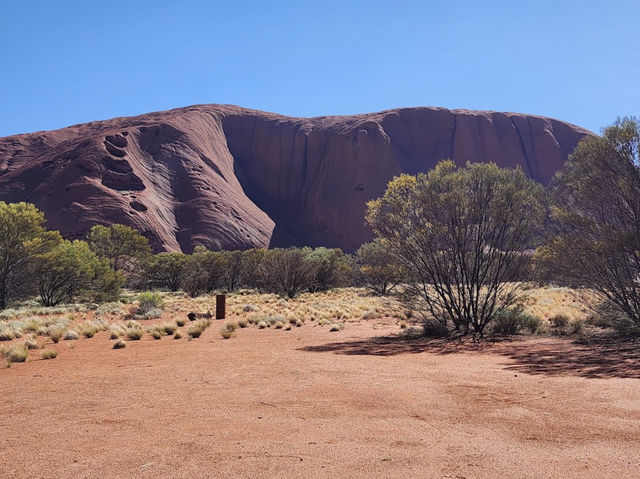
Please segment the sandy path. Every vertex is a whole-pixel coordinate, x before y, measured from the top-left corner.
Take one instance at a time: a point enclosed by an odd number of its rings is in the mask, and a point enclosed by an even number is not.
[[[449,348],[415,347],[369,341],[383,331],[364,321],[335,334],[309,324],[291,331],[246,329],[227,342],[219,337],[216,323],[197,340],[146,339],[112,351],[106,332],[79,342],[73,350],[61,342],[57,360],[37,360],[0,370],[0,427],[1,477],[105,478],[110,477],[318,477],[584,478],[595,477],[640,478],[640,381],[635,374],[614,374],[599,361],[572,363],[553,369],[561,352],[573,358],[572,345],[558,338],[486,346],[482,352]],[[625,366],[638,372],[640,360],[633,355]]]

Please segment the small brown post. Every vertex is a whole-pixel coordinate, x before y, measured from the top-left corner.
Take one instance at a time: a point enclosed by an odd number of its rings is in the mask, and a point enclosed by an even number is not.
[[[226,294],[219,294],[217,295],[216,296],[216,319],[218,320],[225,319]]]

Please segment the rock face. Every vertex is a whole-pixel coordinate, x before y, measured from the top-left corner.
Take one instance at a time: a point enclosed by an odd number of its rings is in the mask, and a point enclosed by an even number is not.
[[[554,119],[520,114],[428,108],[408,108],[361,115],[307,118],[295,118],[224,105],[202,105],[126,118],[87,123],[58,130],[0,138],[0,201],[30,201],[44,211],[50,228],[58,229],[68,238],[83,238],[92,225],[118,222],[137,228],[148,237],[155,250],[190,251],[200,243],[214,250],[294,245],[322,245],[352,250],[373,236],[364,223],[365,202],[382,194],[388,181],[397,174],[429,171],[440,159],[450,158],[457,163],[492,161],[503,167],[521,167],[527,175],[545,184],[563,164],[581,138],[592,132]]]

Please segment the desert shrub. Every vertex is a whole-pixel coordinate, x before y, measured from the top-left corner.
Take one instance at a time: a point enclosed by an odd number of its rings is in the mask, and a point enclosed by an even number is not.
[[[180,330],[176,330],[175,334],[174,335],[174,339],[180,339],[182,338],[182,334]]]
[[[407,322],[405,321],[401,321],[399,324],[400,328],[403,329],[407,328]]]
[[[128,226],[120,224],[112,224],[108,226],[97,225],[91,228],[88,238],[89,245],[92,251],[101,258],[105,258],[113,269],[117,271],[126,271],[129,275],[138,273],[151,251],[148,240],[136,230]]]
[[[300,249],[300,248],[291,247],[286,249],[278,248],[265,251],[264,266],[268,280],[267,286],[268,290],[291,299],[295,297],[301,290],[308,289],[312,285],[314,277],[314,265],[312,261],[309,257],[311,250],[307,248]]]
[[[182,253],[176,252],[163,252],[149,257],[145,265],[145,276],[148,284],[152,287],[166,288],[172,291],[176,291],[180,288],[184,271],[188,261],[188,256]]]
[[[284,327],[284,323],[280,321],[279,321],[274,324],[275,329],[282,329]]]
[[[509,308],[498,312],[493,319],[491,327],[491,333],[499,335],[513,335],[527,332],[534,334],[541,329],[542,323],[540,319],[523,312],[521,308]]]
[[[184,326],[186,323],[186,322],[183,318],[179,318],[175,320],[177,326],[180,327]]]
[[[400,263],[393,257],[389,248],[383,239],[378,238],[371,242],[364,244],[357,250],[355,259],[356,263],[355,276],[358,283],[378,295],[388,295],[401,282],[404,276],[404,271]]]
[[[253,312],[257,311],[257,307],[255,305],[251,304],[245,304],[242,309],[243,312]]]
[[[24,344],[14,344],[2,349],[2,354],[6,361],[10,363],[17,362],[25,362],[29,355],[29,351],[28,347]]]
[[[238,323],[235,321],[228,321],[225,325],[223,329],[225,329],[232,332],[236,331],[238,327]]]
[[[576,320],[571,321],[569,327],[570,325],[570,330],[572,334],[576,334],[578,335],[583,334],[584,331],[585,321],[578,319],[574,319]]]
[[[246,318],[242,318],[238,320],[237,323],[240,328],[246,328],[248,325],[248,321]]]
[[[113,349],[121,349],[126,347],[126,343],[121,339],[117,339],[113,344]]]
[[[340,325],[336,323],[331,324],[329,331],[330,330],[332,332],[340,331]]]
[[[137,309],[137,313],[142,315],[146,315],[150,313],[156,314],[162,311],[164,304],[161,294],[147,291],[142,293],[138,294],[136,298],[139,303]]]
[[[150,333],[153,338],[153,339],[158,340],[162,338],[164,334],[163,333],[161,330],[157,329],[152,329],[150,332]]]
[[[266,321],[262,320],[263,321],[259,321],[258,324],[259,329],[264,329],[268,327],[268,323]]]
[[[551,211],[553,223],[558,234],[537,254],[542,271],[547,267],[557,279],[570,286],[589,288],[599,293],[615,312],[613,324],[623,325],[635,322],[640,330],[640,248],[640,149],[640,123],[635,118],[623,118],[604,130],[602,135],[590,135],[582,140],[552,183],[554,206]]]
[[[546,215],[544,186],[528,178],[522,170],[501,168],[493,163],[469,163],[463,168],[450,161],[441,161],[428,174],[402,175],[390,181],[383,196],[367,204],[367,222],[384,242],[396,262],[408,272],[404,287],[416,310],[444,325],[451,324],[456,331],[465,334],[472,332],[481,336],[498,311],[516,305],[521,280],[532,259],[526,252],[535,246]]]
[[[433,338],[440,338],[447,337],[450,333],[450,332],[446,325],[439,321],[429,319],[423,321],[422,326],[422,335],[426,337]],[[414,333],[413,328],[408,328],[405,330],[406,336],[410,336]]]
[[[189,296],[194,298],[205,293],[213,291],[220,284],[221,278],[223,272],[220,253],[210,251],[199,245],[188,258],[183,270],[181,287]]]
[[[550,325],[554,328],[566,328],[569,324],[571,320],[571,319],[567,314],[561,313],[559,313],[549,318]]]
[[[290,324],[286,324],[286,327],[285,325],[284,330],[289,331],[292,329],[292,325]]]
[[[308,288],[310,292],[326,291],[332,288],[347,284],[351,271],[351,267],[348,256],[344,254],[342,250],[334,248],[317,247],[308,253],[307,260],[312,264],[311,282]]]
[[[124,281],[122,276],[111,268],[106,259],[100,259],[89,248],[87,243],[79,240],[73,241],[63,240],[51,250],[33,256],[32,276],[36,284],[43,306],[54,306],[64,301],[70,301],[79,296],[93,300],[104,300],[113,299],[117,296]]]
[[[58,353],[56,350],[52,349],[46,349],[41,352],[41,358],[45,360],[52,359],[56,358]]]
[[[430,337],[435,337],[430,335],[426,334],[423,328],[419,328],[414,326],[412,326],[405,329],[401,332],[400,337],[404,339],[417,339],[425,336]],[[434,324],[439,325],[439,322]],[[448,335],[448,330],[446,332]]]

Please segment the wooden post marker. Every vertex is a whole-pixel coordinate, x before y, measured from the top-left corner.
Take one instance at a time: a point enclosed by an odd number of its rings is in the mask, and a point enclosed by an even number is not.
[[[220,294],[216,295],[216,320],[225,319],[226,313],[225,308],[226,310],[226,295],[224,294]]]

